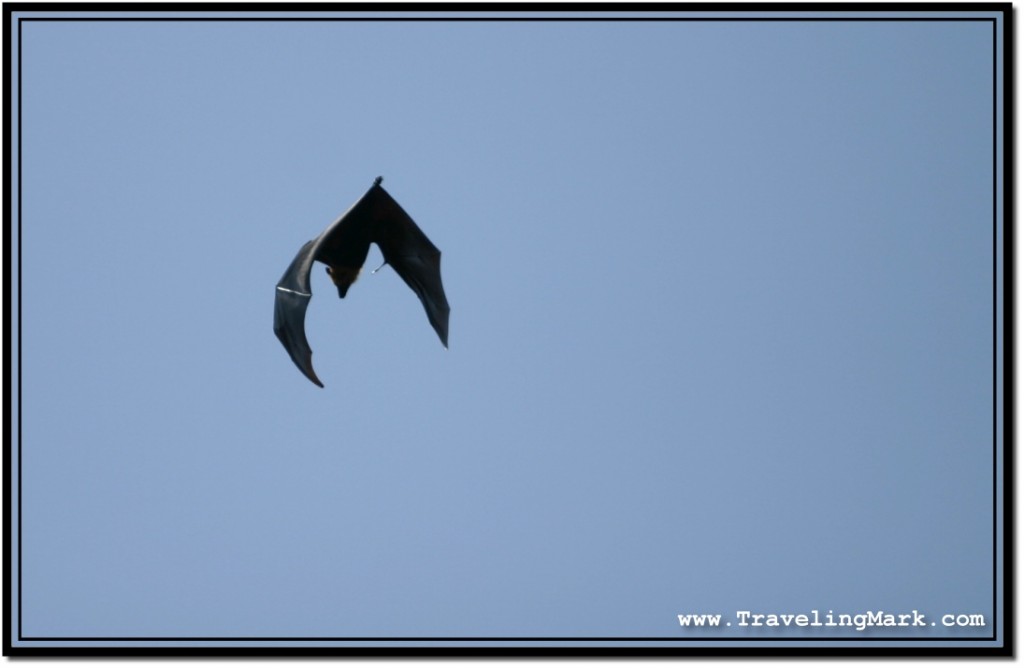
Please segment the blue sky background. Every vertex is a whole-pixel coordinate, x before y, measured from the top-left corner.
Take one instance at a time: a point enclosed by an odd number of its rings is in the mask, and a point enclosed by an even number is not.
[[[911,611],[993,614],[993,31],[990,22],[842,23],[113,23],[29,22],[22,25],[22,621],[30,636],[578,636],[685,637],[679,613]],[[364,193],[376,175],[443,252],[442,274],[451,308],[450,351],[440,346],[415,296],[372,250],[364,274],[342,302],[318,265],[306,325],[323,391],[301,376],[271,331],[274,285],[298,249]],[[990,635],[992,629],[935,629],[900,636]],[[734,627],[712,637],[759,635]]]

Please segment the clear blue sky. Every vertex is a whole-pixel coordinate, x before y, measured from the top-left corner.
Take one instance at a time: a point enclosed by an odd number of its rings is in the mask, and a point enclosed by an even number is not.
[[[35,636],[682,636],[680,613],[912,611],[993,614],[993,32],[991,23],[28,23],[22,25],[22,199],[23,632]],[[415,296],[372,250],[365,272],[342,302],[318,264],[306,326],[323,391],[301,376],[271,331],[274,285],[297,250],[363,194],[376,175],[443,252],[442,275],[451,307],[450,350],[442,348]],[[935,629],[916,637],[989,635],[993,629]],[[712,637],[778,636],[780,631],[737,628]]]

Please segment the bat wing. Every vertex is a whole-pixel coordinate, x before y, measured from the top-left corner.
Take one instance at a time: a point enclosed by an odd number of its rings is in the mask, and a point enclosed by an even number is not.
[[[312,352],[305,334],[304,323],[306,311],[311,297],[310,274],[318,239],[314,239],[304,244],[289,266],[277,285],[275,298],[274,331],[296,365],[316,385],[323,387],[312,366]]]
[[[431,324],[444,346],[448,347],[448,323],[450,310],[442,284],[440,269],[441,253],[400,206],[378,183],[373,187],[380,190],[381,199],[378,205],[380,214],[376,221],[373,240],[380,248],[384,258],[421,300]]]
[[[313,261],[329,263],[352,264],[358,270],[366,256],[370,241],[361,239],[361,231],[365,226],[368,199],[372,189],[329,226],[316,238],[303,245],[277,284],[275,298],[274,331],[293,361],[306,377],[318,386],[324,387],[312,367],[312,352],[305,333],[304,322],[308,304],[312,296],[310,277]]]

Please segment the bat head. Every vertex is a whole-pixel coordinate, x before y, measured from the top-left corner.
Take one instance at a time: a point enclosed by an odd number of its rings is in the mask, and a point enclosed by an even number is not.
[[[337,288],[340,299],[345,297],[349,288],[357,279],[360,271],[359,267],[340,266],[329,266],[325,269]]]

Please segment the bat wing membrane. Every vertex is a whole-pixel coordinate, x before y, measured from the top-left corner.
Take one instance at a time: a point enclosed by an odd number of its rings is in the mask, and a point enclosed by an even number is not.
[[[388,215],[378,219],[374,240],[380,248],[385,259],[419,298],[424,307],[431,324],[444,346],[448,347],[448,323],[450,310],[443,287],[440,270],[441,253],[398,204],[378,185],[381,191],[389,200]]]
[[[312,352],[305,334],[304,324],[306,311],[311,297],[310,274],[318,240],[314,239],[304,244],[289,266],[277,285],[275,298],[274,331],[296,365],[310,380],[319,386],[323,387],[312,366]]]

